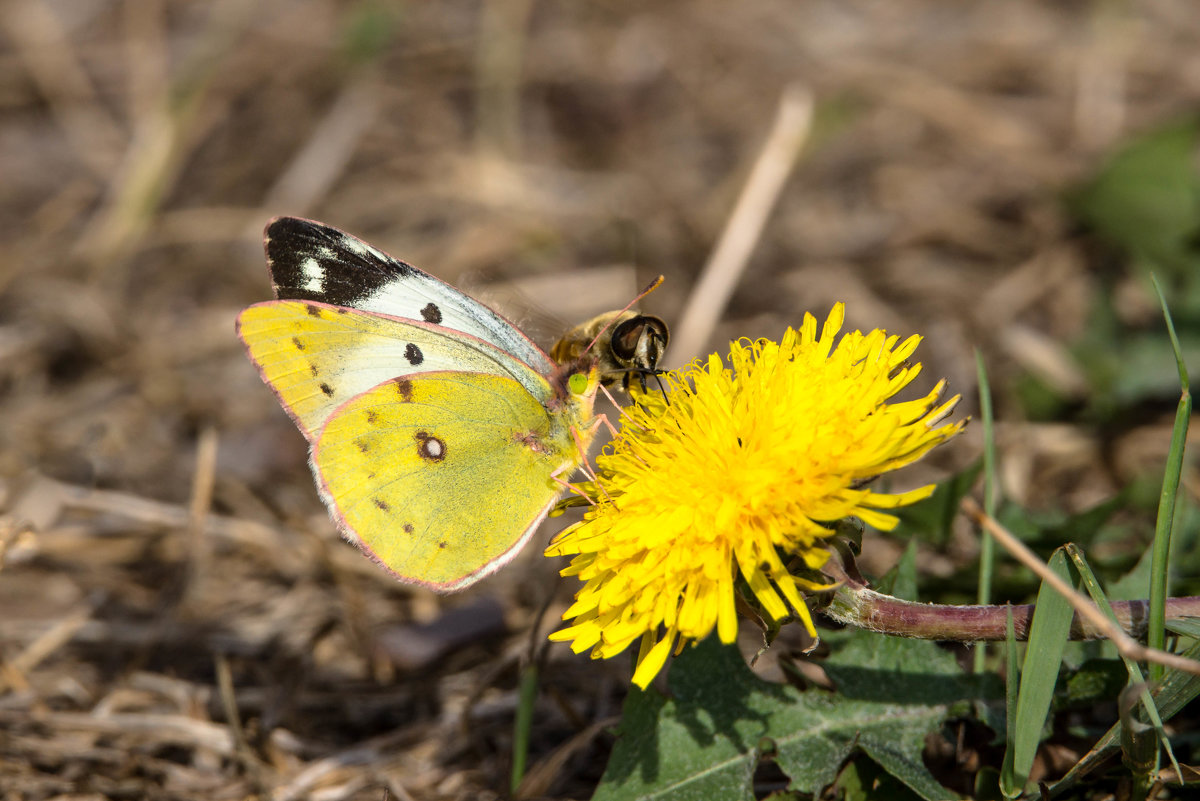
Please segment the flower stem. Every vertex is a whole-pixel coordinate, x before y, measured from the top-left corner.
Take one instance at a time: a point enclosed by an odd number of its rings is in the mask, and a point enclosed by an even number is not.
[[[903,601],[854,584],[845,584],[834,591],[830,603],[820,611],[840,623],[882,633],[913,638],[968,642],[1005,640],[1006,611],[1012,609],[1016,640],[1026,640],[1034,605],[942,605]],[[1148,617],[1148,602],[1144,600],[1112,602],[1117,620],[1126,633],[1135,638],[1145,636]],[[1167,619],[1200,615],[1200,596],[1167,599]],[[1071,640],[1094,639],[1104,636],[1098,628],[1076,615],[1071,628]]]

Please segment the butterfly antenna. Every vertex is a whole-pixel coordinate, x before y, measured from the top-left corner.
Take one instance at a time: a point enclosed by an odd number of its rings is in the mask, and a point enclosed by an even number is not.
[[[659,275],[644,289],[613,317],[611,321],[600,330],[584,350],[583,353],[589,353],[599,340],[616,322],[619,318],[620,314],[628,310],[646,296],[663,284],[665,279],[663,275]]]

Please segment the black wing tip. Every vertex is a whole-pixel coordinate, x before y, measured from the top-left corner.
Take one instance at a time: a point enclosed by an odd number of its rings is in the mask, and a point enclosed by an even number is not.
[[[289,236],[321,234],[327,232],[335,232],[344,236],[346,233],[319,221],[301,217],[285,215],[271,217],[264,229],[264,237],[268,242],[272,239]]]
[[[289,216],[278,216],[268,222],[264,236],[264,247],[267,265],[278,299],[318,300],[341,306],[359,308],[364,300],[398,278],[421,273],[418,269],[385,253],[360,238],[318,221]]]

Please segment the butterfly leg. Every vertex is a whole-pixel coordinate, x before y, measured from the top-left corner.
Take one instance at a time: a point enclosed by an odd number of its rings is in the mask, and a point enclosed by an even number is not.
[[[592,467],[588,458],[587,446],[593,438],[596,430],[601,424],[606,425],[615,437],[618,433],[604,414],[594,415],[588,430],[588,434],[586,442],[577,429],[572,429],[571,433],[580,457],[580,462],[579,466],[591,480],[607,501],[612,501],[599,478]]]
[[[566,490],[570,490],[585,500],[591,506],[597,505],[591,494],[582,488],[559,476],[559,471],[555,471],[550,477],[553,481]],[[612,499],[588,463],[586,461],[580,466],[591,479],[593,484],[600,492],[608,502],[613,503]]]

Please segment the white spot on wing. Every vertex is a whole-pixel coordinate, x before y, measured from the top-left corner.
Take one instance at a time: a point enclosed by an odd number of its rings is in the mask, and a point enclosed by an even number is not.
[[[329,261],[335,260],[336,256],[335,252],[327,246],[321,245],[316,250],[317,254],[323,259]]]
[[[316,259],[310,257],[304,260],[301,264],[301,270],[304,281],[303,288],[308,291],[318,293],[324,292],[325,273],[324,269]]]
[[[344,236],[341,241],[342,246],[347,250],[364,258],[369,257],[377,261],[384,263],[388,263],[392,260],[380,251],[356,238],[348,236]]]
[[[342,239],[342,244],[344,248],[359,255],[366,255],[368,252],[368,247],[358,239],[345,235]]]

